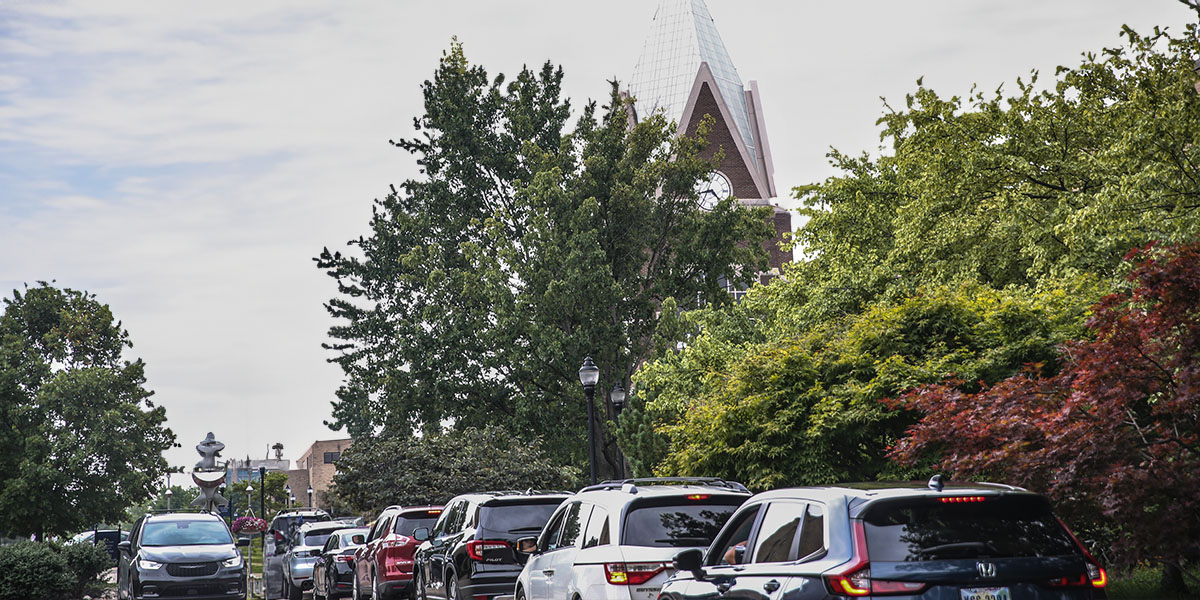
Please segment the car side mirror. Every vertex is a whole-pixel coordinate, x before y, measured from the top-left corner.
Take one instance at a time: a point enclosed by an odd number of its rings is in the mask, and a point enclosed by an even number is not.
[[[426,527],[420,527],[413,531],[412,537],[419,542],[423,542],[430,539],[430,530]]]
[[[286,545],[282,544],[276,544],[274,548],[274,555],[277,556],[283,555],[287,553],[287,549]]]
[[[129,553],[132,551],[131,542],[127,540],[121,541],[117,544],[117,547],[121,553]]]
[[[704,578],[703,563],[703,554],[701,550],[697,549],[689,549],[680,552],[675,555],[672,562],[676,572],[684,571],[691,572],[696,579],[700,580]]]
[[[517,551],[526,554],[536,554],[539,550],[537,542],[537,537],[533,536],[528,536],[526,537],[518,538],[516,541],[516,547]]]
[[[237,547],[249,547],[251,543],[251,538],[247,537],[239,537],[236,543]]]
[[[365,537],[361,534],[356,534],[351,537],[351,543],[358,545],[361,545],[365,543]]]

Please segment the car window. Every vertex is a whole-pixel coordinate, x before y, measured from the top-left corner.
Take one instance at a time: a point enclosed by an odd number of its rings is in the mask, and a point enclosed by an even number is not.
[[[1048,502],[1043,498],[1032,496],[958,496],[969,500],[945,502],[951,495],[933,498],[921,498],[877,503],[865,510],[863,516],[868,550],[872,561],[918,561],[987,558],[1059,556],[1077,554],[1074,544],[1052,513]]]
[[[707,565],[738,564],[744,562],[744,550],[761,508],[760,504],[738,512],[723,529],[720,538],[716,540],[706,561]]]
[[[546,523],[561,503],[562,499],[551,499],[551,500],[491,502],[482,506],[479,519],[479,528],[485,530],[490,534],[499,535],[532,535],[542,530]]]
[[[542,532],[537,546],[544,551],[549,551],[557,548],[559,539],[565,519],[567,511],[570,507],[565,507],[554,515]]]
[[[805,513],[806,504],[798,502],[776,501],[768,504],[756,537],[753,554],[753,563],[783,562],[791,559],[790,552]]]
[[[609,544],[609,533],[608,514],[606,510],[596,505],[592,511],[584,537],[582,548],[587,548]]]
[[[821,504],[809,503],[806,510],[797,547],[797,559],[802,560],[815,557],[819,553],[825,550],[824,513],[824,508]]]
[[[564,521],[563,530],[558,543],[560,548],[571,547],[577,547],[582,536],[587,517],[590,515],[591,505],[580,502],[573,502],[570,507]]]
[[[303,541],[301,545],[311,547],[320,547],[324,545],[327,540],[331,537],[331,532],[328,530],[318,530],[314,531],[310,531],[303,534]]]
[[[660,501],[632,505],[625,515],[625,523],[621,533],[621,544],[633,546],[666,547],[708,547],[717,533],[740,504],[741,498],[737,499],[735,504],[729,504],[732,500],[726,498],[706,500],[687,500],[669,498],[670,504],[665,504]]]
[[[322,551],[322,553],[328,552],[337,549],[339,544],[339,536],[332,535],[328,537]]]
[[[397,534],[407,536],[411,536],[415,530],[422,527],[429,528],[433,527],[441,511],[434,512],[421,512],[398,515],[391,525],[391,531]]]
[[[142,534],[142,546],[175,546],[233,544],[233,539],[224,523],[219,521],[158,521],[147,523]]]

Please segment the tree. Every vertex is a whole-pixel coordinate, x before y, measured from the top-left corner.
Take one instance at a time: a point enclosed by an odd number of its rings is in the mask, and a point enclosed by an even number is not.
[[[126,510],[126,514],[121,522],[121,526],[127,529],[139,518],[148,513],[156,511],[177,510],[191,506],[191,502],[199,496],[199,488],[194,486],[187,487],[176,484],[159,491],[145,502],[131,506]],[[166,495],[169,488],[171,495]]]
[[[932,383],[954,373],[969,381],[997,382],[1030,362],[1053,362],[1058,345],[1082,333],[1087,299],[1099,297],[1095,284],[1083,279],[1075,287],[1030,294],[1025,290],[996,291],[979,285],[928,289],[900,302],[875,304],[859,315],[815,329],[785,332],[771,316],[762,316],[773,303],[765,288],[754,291],[735,309],[699,311],[684,317],[698,326],[684,348],[645,365],[636,378],[650,411],[659,417],[658,430],[670,440],[670,451],[654,470],[663,475],[713,475],[739,480],[756,489],[912,476],[889,462],[885,454],[913,417],[887,408],[878,401],[922,383]]]
[[[484,490],[569,489],[577,486],[581,473],[572,467],[559,466],[546,453],[540,440],[526,436],[518,440],[497,425],[480,429],[472,428],[415,438],[384,436],[361,439],[341,455],[333,482],[333,493],[357,512],[373,515],[389,505],[440,505],[459,494]]]
[[[236,510],[237,515],[248,515],[247,507],[253,510],[255,515],[268,521],[288,504],[288,496],[286,488],[288,477],[286,472],[267,471],[264,483],[260,481],[248,480],[239,481],[228,486],[228,491],[226,495]],[[246,491],[247,486],[253,486],[253,491],[248,495]],[[260,510],[260,492],[265,509]]]
[[[888,141],[891,153],[877,158],[831,152],[831,161],[844,172],[820,184],[796,189],[809,221],[795,236],[811,259],[797,265],[782,285],[795,302],[794,320],[811,326],[857,311],[877,299],[901,299],[924,285],[975,281],[997,288],[1012,285],[1030,286],[1082,273],[1115,278],[1122,254],[1130,248],[1156,240],[1177,244],[1200,234],[1200,190],[1194,179],[1200,158],[1200,96],[1196,92],[1195,60],[1200,54],[1196,27],[1190,25],[1185,35],[1175,38],[1157,30],[1147,37],[1125,28],[1126,46],[1085,55],[1079,67],[1060,67],[1048,90],[1038,83],[1038,75],[1016,82],[1015,94],[974,92],[968,97],[945,97],[919,83],[902,108],[881,117],[881,139]]]
[[[144,363],[122,360],[122,352],[133,345],[108,307],[86,292],[55,288],[44,282],[4,300],[4,311],[0,318],[0,452],[0,528],[14,535],[62,535],[105,522],[119,522],[127,507],[148,498],[168,467],[162,453],[174,445],[175,435],[165,426],[165,411],[151,402],[152,392],[144,388]]]
[[[921,417],[891,454],[905,465],[933,457],[939,467],[957,478],[990,477],[1043,491],[1053,497],[1070,519],[1086,528],[1118,527],[1114,548],[1119,564],[1128,565],[1155,559],[1167,563],[1176,587],[1183,587],[1179,566],[1200,535],[1200,411],[1200,241],[1164,249],[1148,247],[1128,255],[1136,261],[1128,279],[1133,288],[1107,296],[1095,305],[1088,326],[1093,335],[1063,348],[1063,368],[1049,375],[1036,368],[973,392],[952,381],[920,387],[889,404],[916,411]]]
[[[562,72],[548,63],[539,71],[523,70],[511,84],[469,63],[456,43],[441,61],[433,80],[424,83],[425,114],[414,121],[422,137],[395,143],[416,156],[424,174],[375,204],[370,235],[351,242],[352,253],[322,252],[316,263],[338,282],[339,295],[326,306],[339,323],[330,329],[331,345],[347,378],[334,403],[332,428],[346,427],[357,440],[378,433],[407,436],[415,429],[434,435],[447,423],[458,429],[495,423],[544,438],[547,449],[562,461],[584,462],[585,406],[576,373],[585,356],[592,355],[602,370],[601,391],[622,381],[649,355],[658,306],[669,296],[716,304],[728,301],[721,282],[748,283],[766,262],[760,243],[772,235],[763,213],[726,200],[710,211],[698,210],[694,185],[715,166],[697,157],[704,140],[677,136],[673,125],[654,115],[630,128],[628,103],[614,89],[607,105],[586,104],[573,131],[564,131],[570,105],[560,98]],[[600,440],[611,473],[618,465],[611,438]],[[610,417],[601,393],[599,415]]]

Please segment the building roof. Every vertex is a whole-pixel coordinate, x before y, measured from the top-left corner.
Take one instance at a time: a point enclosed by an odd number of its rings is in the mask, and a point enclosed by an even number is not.
[[[680,121],[701,64],[707,63],[715,78],[721,96],[729,108],[737,129],[752,157],[756,155],[752,123],[743,84],[718,32],[704,0],[660,0],[651,27],[629,86],[630,95],[637,99],[636,112],[643,116],[660,110],[669,120]]]

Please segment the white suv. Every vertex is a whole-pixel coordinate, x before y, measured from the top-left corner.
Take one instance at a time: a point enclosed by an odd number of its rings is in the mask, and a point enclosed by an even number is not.
[[[567,500],[556,510],[539,536],[518,539],[518,550],[529,555],[526,564],[518,578],[515,590],[515,600],[654,600],[672,572],[672,557],[683,549],[708,547],[717,533],[737,508],[750,497],[748,490],[739,483],[703,478],[650,478],[608,482],[587,487]]]

